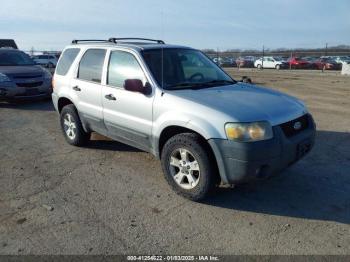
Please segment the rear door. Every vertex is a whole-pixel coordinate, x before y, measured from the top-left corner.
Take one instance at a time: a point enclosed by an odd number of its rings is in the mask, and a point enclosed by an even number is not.
[[[85,124],[93,130],[104,134],[106,130],[103,121],[103,117],[101,97],[102,88],[101,84],[103,67],[105,62],[106,53],[106,49],[87,49],[83,55],[78,66],[78,69],[76,73],[76,78],[73,78],[70,84],[71,88],[71,92],[75,99],[79,114]]]
[[[128,91],[124,89],[124,82],[128,79],[139,79],[143,82],[144,86],[149,82],[145,74],[145,68],[143,65],[142,60],[138,58],[136,54],[128,51],[116,50],[111,50],[106,73],[106,84],[103,88],[102,93],[102,98],[104,122],[108,130],[109,136],[115,139],[147,151],[151,150],[151,143],[150,138],[152,130],[152,108],[154,97],[154,90],[147,95],[137,92]]]

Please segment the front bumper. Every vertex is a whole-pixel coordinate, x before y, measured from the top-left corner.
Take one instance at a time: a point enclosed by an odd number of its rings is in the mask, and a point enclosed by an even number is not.
[[[0,100],[6,101],[19,100],[33,99],[38,98],[43,98],[50,97],[52,90],[51,81],[47,80],[45,80],[40,86],[32,87],[24,87],[18,86],[12,82],[6,83],[0,85]]]
[[[214,152],[217,162],[223,183],[228,184],[236,184],[252,180],[265,178],[276,174],[280,172],[284,169],[298,161],[310,151],[314,144],[316,130],[314,122],[310,114],[308,115],[309,121],[309,127],[290,137],[287,137],[280,126],[273,126],[274,138],[269,140],[255,142],[243,143],[222,139],[210,139],[209,142]]]

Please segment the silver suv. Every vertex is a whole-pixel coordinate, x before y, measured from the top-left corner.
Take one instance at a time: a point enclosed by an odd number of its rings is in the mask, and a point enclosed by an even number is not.
[[[54,77],[54,90],[52,97],[56,109],[60,115],[60,121],[63,133],[68,143],[78,146],[84,145],[89,139],[91,132],[97,132],[113,139],[149,152],[160,159],[166,180],[175,191],[183,196],[196,201],[201,200],[219,184],[236,184],[273,175],[294,163],[310,151],[314,143],[315,125],[312,117],[303,103],[297,99],[279,92],[235,81],[200,51],[187,47],[168,45],[161,40],[112,38],[108,40],[74,40],[70,46],[66,47],[58,63]]]

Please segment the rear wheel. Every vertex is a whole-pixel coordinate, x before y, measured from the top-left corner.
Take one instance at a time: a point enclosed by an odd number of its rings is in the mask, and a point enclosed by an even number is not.
[[[260,64],[258,64],[257,67],[259,70],[262,69],[262,65]]]
[[[278,65],[280,64],[276,65],[275,69],[276,67],[276,70],[280,70],[280,65]]]
[[[199,135],[192,133],[183,133],[174,136],[167,141],[163,148],[161,161],[165,177],[168,183],[176,193],[194,201],[199,201],[205,198],[215,187],[218,177],[215,170],[215,163],[210,155],[207,147],[201,139]]]
[[[76,146],[81,146],[85,145],[90,138],[90,133],[85,132],[82,125],[76,109],[73,104],[69,104],[64,107],[63,108],[60,115],[60,122],[63,133],[66,140],[69,144]]]

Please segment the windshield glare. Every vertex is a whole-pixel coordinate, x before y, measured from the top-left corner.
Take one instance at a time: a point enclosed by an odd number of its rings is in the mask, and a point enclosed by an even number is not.
[[[153,49],[151,50],[144,50],[142,54],[144,59],[157,82],[163,89],[176,89],[191,88],[195,86],[206,85],[206,87],[211,84],[216,86],[234,83],[234,81],[213,62],[202,53],[200,51],[189,49]]]
[[[8,51],[4,52],[0,52],[0,66],[18,66],[33,65],[35,64],[33,60],[28,55],[23,52],[17,51]]]

